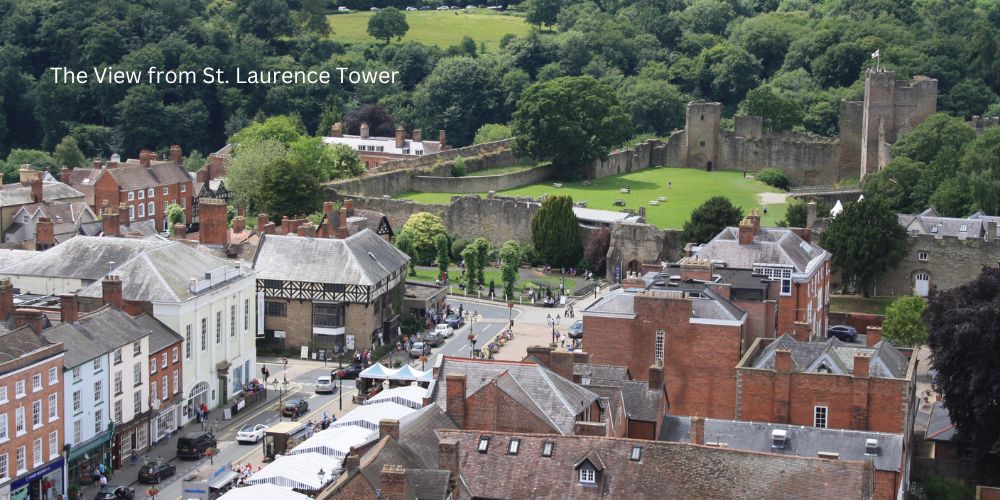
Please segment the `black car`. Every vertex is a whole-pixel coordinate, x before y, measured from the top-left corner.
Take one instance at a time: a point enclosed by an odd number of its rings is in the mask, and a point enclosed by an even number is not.
[[[571,339],[581,339],[583,335],[583,324],[582,320],[578,320],[571,324],[568,330],[568,334]]]
[[[285,403],[282,409],[282,415],[288,417],[297,417],[302,415],[308,411],[308,402],[302,399],[294,399],[296,400],[291,400]]]
[[[452,314],[448,316],[445,321],[449,326],[456,330],[463,326],[465,322],[464,318],[461,316]]]
[[[360,363],[356,363],[340,369],[336,372],[340,379],[356,379],[359,374],[365,369]]]
[[[216,447],[217,441],[212,433],[204,431],[196,431],[184,434],[177,440],[177,458],[184,458],[197,459],[201,457],[207,449]]]
[[[132,500],[135,495],[134,489],[124,486],[118,486],[108,485],[94,496],[94,500]]]
[[[846,325],[834,325],[829,328],[827,333],[828,337],[832,336],[844,342],[855,342],[857,339],[857,330],[853,327]]]
[[[176,467],[172,464],[163,461],[157,460],[148,463],[142,466],[138,475],[138,481],[144,483],[159,483],[165,478],[172,476],[176,473]]]
[[[423,338],[422,342],[433,347],[440,347],[444,343],[444,339],[440,336],[434,333],[430,333]]]

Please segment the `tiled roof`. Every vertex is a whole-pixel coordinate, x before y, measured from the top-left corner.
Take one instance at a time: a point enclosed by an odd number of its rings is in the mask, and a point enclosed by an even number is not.
[[[430,470],[408,469],[405,472],[405,489],[407,496],[407,500],[442,500],[449,498],[448,489],[450,478],[450,471],[444,470]]]
[[[249,268],[242,267],[237,263],[202,252],[178,242],[169,241],[162,245],[146,249],[115,268],[115,272],[122,280],[124,300],[133,301],[160,302],[184,302],[197,296],[209,292],[252,273]],[[201,280],[209,273],[222,270],[228,271],[235,268],[241,268],[240,277],[222,281],[216,285],[196,293],[191,291],[191,279]],[[80,296],[89,297],[102,297],[102,283],[98,281],[78,291]],[[144,239],[139,241],[157,241],[157,239]]]
[[[153,333],[148,320],[139,321],[120,310],[105,305],[100,309],[81,317],[78,322],[60,324],[44,331],[43,335],[51,342],[62,342],[66,346],[65,365],[69,367],[76,367],[117,348],[134,342]],[[160,323],[156,330],[167,328]]]
[[[704,442],[724,443],[724,448],[775,454],[815,458],[819,452],[838,453],[840,460],[862,461],[873,458],[876,470],[897,472],[901,470],[904,439],[902,434],[884,433],[837,429],[830,429],[769,423],[711,419],[704,419]],[[690,417],[680,416],[666,416],[660,440],[688,443],[690,439]],[[773,448],[772,433],[775,429],[785,431],[784,448]],[[866,441],[874,438],[878,444],[877,455],[866,455]]]
[[[360,471],[372,487],[376,489],[380,488],[383,465],[397,465],[407,469],[418,468],[418,459],[413,452],[400,444],[389,436],[385,436],[381,439],[360,458]]]
[[[344,239],[301,237],[297,236],[265,235],[259,243],[253,266],[258,272],[257,279],[266,279],[336,284],[355,284],[374,285],[405,266],[410,258],[370,230],[363,230]]]
[[[137,323],[151,332],[149,343],[149,347],[150,353],[154,353],[180,341],[183,341],[183,337],[179,333],[175,332],[157,319],[147,314],[143,314],[134,318]]]
[[[574,363],[573,368],[573,375],[581,377],[581,385],[588,386],[596,386],[621,387],[626,381],[630,380],[627,367],[619,366],[579,363]]]
[[[0,206],[7,207],[31,204],[35,203],[30,186],[26,186],[20,183],[14,183],[10,184],[5,184],[0,191]],[[60,182],[43,182],[43,201],[50,202],[73,199],[83,199],[85,194],[67,185]]]
[[[112,177],[122,190],[127,191],[188,182],[191,178],[184,166],[167,161],[162,162],[152,162],[148,168],[138,165],[125,164],[115,168],[103,169],[103,172]]]
[[[114,262],[118,267],[144,251],[170,244],[161,239],[104,238],[96,237],[80,236],[40,253],[36,257],[7,268],[2,269],[1,275],[71,278],[94,281],[99,280],[110,272],[109,263]]]
[[[635,296],[645,296],[665,298],[674,298],[680,300],[688,300],[691,308],[691,318],[731,321],[742,321],[748,316],[745,312],[722,296],[701,285],[697,285],[694,296],[684,290],[653,289],[634,292],[620,288],[609,293],[584,309],[584,313],[627,315],[635,315]]]
[[[126,225],[120,225],[119,230],[120,234],[135,237],[144,237],[156,235],[160,232],[157,227],[155,219],[146,219],[138,221],[133,221]]]
[[[430,404],[415,412],[400,418],[400,426],[399,443],[412,451],[417,458],[419,467],[426,469],[432,469],[438,467],[438,440],[434,431],[438,429],[453,429],[457,428],[452,420],[447,416],[442,408],[435,404]]]
[[[923,234],[964,239],[981,239],[986,227],[987,217],[981,215],[974,218],[975,214],[967,218],[959,218],[941,217],[935,212],[926,211],[920,214],[897,214],[898,223],[909,233]]]
[[[725,263],[727,267],[742,268],[752,268],[756,264],[792,266],[796,272],[807,273],[820,262],[829,258],[829,253],[814,243],[807,243],[791,230],[778,228],[760,228],[752,243],[747,245],[739,245],[739,229],[735,227],[726,227],[712,240],[696,250],[695,257]]]
[[[680,443],[585,436],[526,435],[474,431],[449,430],[437,432],[442,439],[458,440],[460,476],[473,497],[482,498],[533,499],[599,498],[739,499],[868,498],[872,491],[873,473],[863,462],[804,458],[689,445]],[[597,454],[604,466],[595,485],[581,485],[576,466],[583,458]],[[520,451],[516,456],[507,453],[510,438],[521,438]],[[477,452],[477,443],[481,435],[492,436],[486,453]],[[540,456],[545,441],[554,442],[551,458]],[[635,446],[641,447],[640,461],[629,460]]]
[[[48,217],[56,224],[77,222],[79,218],[84,215],[89,215],[88,220],[96,220],[96,216],[86,202],[82,201],[68,202],[46,202],[27,205],[20,208],[14,215],[17,218],[20,213],[25,212],[30,217]]]
[[[442,360],[437,379],[432,390],[431,400],[446,411],[446,375],[461,374],[466,375],[466,397],[472,396],[489,383],[496,381],[498,387],[543,421],[550,423],[555,431],[565,434],[572,434],[577,416],[598,398],[597,394],[565,379],[544,367],[533,363],[476,360],[446,356]]]
[[[623,402],[626,414],[630,419],[651,422],[658,422],[661,416],[659,413],[660,403],[662,395],[660,391],[650,389],[648,382],[632,381],[628,381],[623,384],[622,389]]]
[[[29,326],[26,325],[12,330],[0,329],[0,363],[3,363],[15,360],[23,356],[48,347],[57,342],[51,342],[41,335],[37,333]]]
[[[942,402],[935,402],[932,406],[925,436],[925,440],[936,441],[951,441],[957,432],[950,418],[950,413]]]
[[[774,366],[775,349],[782,348],[791,350],[792,370],[797,371],[818,373],[822,370],[831,373],[844,375],[852,373],[854,364],[854,354],[863,353],[870,356],[869,374],[871,377],[900,379],[906,377],[908,359],[888,341],[884,339],[872,347],[846,343],[832,337],[823,342],[799,342],[787,334],[783,335],[767,345],[749,364],[752,368],[773,370]]]
[[[0,269],[4,269],[32,258],[42,255],[44,252],[40,252],[28,250],[6,249],[0,249]]]

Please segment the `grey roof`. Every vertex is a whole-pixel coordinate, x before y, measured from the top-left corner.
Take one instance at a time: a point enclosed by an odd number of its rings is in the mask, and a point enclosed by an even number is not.
[[[77,222],[82,216],[87,215],[90,220],[94,220],[97,218],[88,204],[83,201],[70,201],[66,202],[60,201],[58,202],[49,202],[37,203],[23,206],[15,213],[15,217],[23,211],[33,218],[37,216],[42,217],[48,217],[56,224],[71,222]]]
[[[145,237],[159,234],[160,232],[157,227],[155,219],[145,219],[138,221],[133,221],[126,225],[120,225],[120,234],[125,235]]]
[[[78,236],[41,253],[36,257],[3,269],[0,274],[11,276],[34,276],[98,280],[109,273],[109,262],[114,262],[118,267],[144,251],[170,244],[166,240],[158,239],[105,238],[98,237]]]
[[[148,168],[140,165],[125,164],[115,168],[103,169],[104,173],[112,176],[121,189],[126,191],[173,184],[189,182],[191,178],[183,165],[167,161],[152,162]]]
[[[990,219],[986,216],[974,214],[968,218],[960,218],[940,217],[933,209],[929,209],[920,214],[896,214],[900,225],[909,232],[945,237],[964,239],[981,239],[986,227],[986,222]]]
[[[30,185],[26,186],[20,183],[14,183],[10,184],[5,184],[0,191],[0,206],[7,207],[30,204],[35,203]],[[43,182],[42,187],[43,201],[49,202],[77,198],[83,199],[84,194],[77,190],[67,185],[60,182]]]
[[[78,322],[60,324],[44,331],[43,335],[51,342],[62,342],[66,346],[65,365],[70,368],[78,366],[122,346],[130,344],[152,334],[148,321],[141,322],[122,311],[109,306],[105,306],[80,318]]]
[[[379,441],[360,458],[360,471],[373,488],[380,488],[382,468],[386,465],[396,465],[407,469],[418,468],[418,459],[414,453],[394,440],[386,436]]]
[[[696,250],[695,257],[720,262],[725,262],[727,267],[752,268],[755,264],[792,266],[796,272],[804,273],[814,264],[829,258],[829,253],[814,243],[806,242],[791,230],[778,228],[760,228],[752,243],[747,245],[739,245],[739,229],[735,227],[726,227],[712,240]]]
[[[277,235],[265,235],[261,239],[254,259],[253,268],[258,271],[257,279],[267,279],[321,283],[375,285],[407,264],[409,257],[370,230],[363,230],[345,239],[317,238]]]
[[[953,423],[950,418],[950,413],[942,402],[935,402],[932,406],[925,436],[925,440],[936,441],[950,441],[955,437],[956,431]]]
[[[27,260],[43,254],[43,252],[40,252],[28,250],[6,249],[0,249],[0,269],[4,269]]]
[[[434,431],[438,429],[453,429],[458,428],[440,406],[432,403],[415,412],[408,414],[400,419],[399,443],[412,451],[417,458],[419,467],[427,469],[432,469],[438,467],[438,438]]]
[[[23,356],[40,350],[55,344],[33,330],[30,326],[25,325],[12,330],[0,329],[0,363],[4,363],[15,360]]]
[[[190,288],[192,279],[203,279],[207,273],[236,268],[241,270],[240,278],[247,276],[250,270],[228,260],[213,256],[178,242],[164,240],[157,238],[148,238],[138,241],[157,241],[165,243],[139,252],[130,259],[116,268],[114,272],[121,278],[123,285],[123,296],[125,300],[153,302],[183,302],[204,294],[232,282],[232,280],[224,280],[211,287],[195,293]],[[78,295],[85,297],[102,297],[102,284],[98,281],[82,289]]]
[[[408,500],[427,500],[438,499],[443,500],[450,497],[448,491],[450,476],[450,471],[446,470],[421,470],[407,469],[405,472],[405,489]]]
[[[639,215],[631,214],[626,212],[603,210],[579,207],[573,206],[573,212],[579,221],[584,222],[596,222],[604,224],[611,224],[620,221],[635,221],[639,219]]]
[[[576,417],[600,397],[595,393],[565,379],[544,367],[533,363],[475,360],[444,356],[430,398],[445,411],[447,402],[445,380],[447,375],[462,374],[466,376],[466,397],[471,396],[488,384],[495,381],[498,388],[561,434],[572,434]]]
[[[634,314],[634,294],[623,292],[625,291],[620,289],[615,292],[610,293],[603,296],[589,306],[585,308],[583,312],[622,314]]]
[[[872,347],[845,343],[832,336],[823,342],[799,342],[787,334],[783,335],[767,345],[750,363],[750,367],[761,369],[774,369],[775,349],[782,348],[791,350],[792,366],[793,371],[819,373],[821,368],[830,373],[843,375],[852,374],[855,354],[862,353],[870,356],[869,373],[870,377],[902,379],[907,375],[908,359],[888,341],[883,339]]]
[[[628,381],[623,384],[621,390],[622,390],[623,402],[626,414],[630,419],[651,422],[658,422],[660,418],[659,411],[662,394],[660,391],[652,390],[649,387],[648,382],[634,381]]]
[[[182,336],[155,318],[147,314],[143,314],[134,318],[135,322],[150,331],[149,348],[150,353],[155,353],[183,340]]]
[[[731,321],[742,321],[748,314],[722,296],[710,290],[703,285],[698,285],[689,289],[652,289],[634,292],[623,289],[619,289],[604,296],[584,309],[584,313],[616,314],[631,315],[635,314],[635,307],[634,298],[636,294],[654,297],[682,299],[690,301],[691,311],[691,318],[709,319]],[[694,289],[698,290],[695,295],[688,295]]]
[[[621,387],[626,381],[630,380],[627,367],[621,366],[604,365],[583,363],[574,363],[573,368],[573,373],[574,377],[579,376],[581,385],[588,386]]]
[[[731,449],[816,458],[819,452],[839,453],[839,459],[861,461],[872,457],[876,470],[897,472],[901,470],[904,438],[902,434],[833,429],[755,422],[712,419],[704,419],[704,438],[706,443],[719,443],[726,448]],[[690,442],[690,416],[666,416],[660,438],[665,441]],[[775,429],[786,431],[785,449],[772,448],[772,433]],[[876,456],[865,455],[867,439],[877,439],[879,448]]]

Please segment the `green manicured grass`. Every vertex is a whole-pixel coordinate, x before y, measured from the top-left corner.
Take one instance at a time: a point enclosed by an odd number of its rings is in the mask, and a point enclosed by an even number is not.
[[[741,171],[725,171],[707,172],[695,169],[679,168],[651,168],[634,173],[602,178],[585,185],[581,182],[564,183],[562,188],[555,188],[552,183],[535,184],[497,193],[510,196],[519,195],[538,197],[543,194],[572,196],[574,201],[586,200],[588,208],[619,211],[622,207],[614,206],[614,200],[621,199],[626,201],[625,208],[637,210],[641,205],[646,207],[647,222],[662,228],[680,229],[689,218],[691,211],[711,197],[719,195],[726,196],[736,205],[742,207],[745,212],[752,208],[762,208],[757,194],[779,191],[756,180],[744,178]],[[448,193],[406,193],[396,197],[412,199],[424,203],[449,203],[452,195]],[[785,217],[787,203],[767,205],[768,213],[762,217],[762,226],[772,226]],[[649,202],[665,195],[669,199],[658,206],[650,206]],[[632,190],[629,194],[621,193],[620,189],[627,186]]]
[[[874,314],[885,314],[885,310],[897,297],[872,297],[866,298],[862,296],[844,295],[830,295],[830,308],[831,312],[852,312]]]
[[[511,33],[519,35],[528,33],[532,27],[521,17],[501,14],[484,9],[476,9],[470,12],[462,10],[440,11],[405,11],[409,29],[402,42],[414,41],[445,48],[460,43],[464,36],[468,36],[475,40],[477,44],[484,43],[491,50],[496,50],[502,37]],[[341,14],[328,16],[333,31],[331,38],[343,42],[376,42],[367,33],[368,21],[374,12],[355,12],[348,14]]]
[[[438,274],[437,268],[416,267],[416,276],[407,276],[407,280],[410,281],[433,283]],[[491,279],[495,282],[497,293],[501,293],[503,286],[501,276],[499,269],[492,267],[485,269],[484,276],[486,283],[486,292],[488,292],[488,285]],[[547,275],[545,276],[533,277],[529,280],[534,283],[543,283],[548,285],[556,291],[563,279],[557,275]],[[455,264],[449,267],[449,281],[454,285],[456,293],[459,293],[458,288],[459,279],[463,272]],[[515,290],[520,293],[528,283],[526,279],[519,277],[515,285]],[[568,290],[573,291],[577,285],[577,279],[566,278],[565,283]]]
[[[480,176],[485,176],[498,175],[517,172],[533,168],[537,165],[514,165],[512,166],[491,168],[482,170],[475,172],[468,173],[465,175],[471,177]]]

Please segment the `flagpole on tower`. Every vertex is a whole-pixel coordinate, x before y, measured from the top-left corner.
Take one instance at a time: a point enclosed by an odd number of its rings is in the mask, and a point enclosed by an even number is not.
[[[876,72],[880,71],[880,49],[877,48],[876,51],[871,54],[871,58],[876,59]]]

